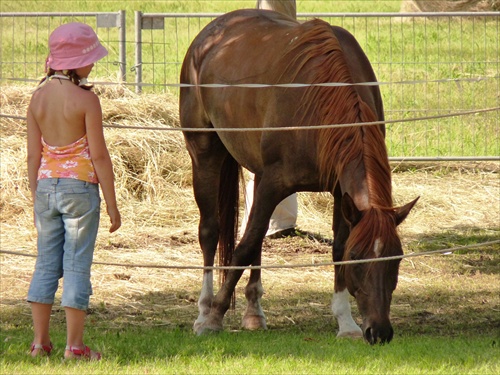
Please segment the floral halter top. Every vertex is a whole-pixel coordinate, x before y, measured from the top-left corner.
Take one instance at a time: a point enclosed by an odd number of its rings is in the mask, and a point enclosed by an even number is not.
[[[43,148],[42,153],[41,164],[38,173],[38,180],[50,178],[69,178],[76,179],[93,183],[98,183],[98,179],[93,165],[91,160],[87,137],[85,134],[83,137],[71,144],[64,146],[49,146],[42,137],[42,144]]]

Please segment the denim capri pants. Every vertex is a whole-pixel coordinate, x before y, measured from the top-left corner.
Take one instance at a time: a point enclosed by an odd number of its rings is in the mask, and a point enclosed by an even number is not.
[[[63,289],[61,305],[81,310],[86,310],[89,304],[89,300],[92,290],[90,279],[90,272],[100,216],[100,200],[98,184],[91,183],[71,178],[50,178],[38,180],[34,205],[35,217],[35,222],[38,234],[37,248],[38,252],[35,268],[28,293],[28,301],[46,304],[53,304],[59,280],[63,276]]]

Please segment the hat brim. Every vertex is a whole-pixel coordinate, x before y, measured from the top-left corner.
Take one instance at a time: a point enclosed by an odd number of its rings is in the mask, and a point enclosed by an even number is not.
[[[53,55],[49,55],[48,60],[48,65],[51,69],[56,70],[70,70],[85,67],[96,62],[109,54],[107,50],[104,46],[100,45],[90,52],[82,56],[71,57],[67,58],[55,57]]]

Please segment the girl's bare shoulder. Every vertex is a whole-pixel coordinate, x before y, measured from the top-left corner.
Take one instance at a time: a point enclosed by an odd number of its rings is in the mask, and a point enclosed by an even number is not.
[[[77,103],[99,100],[97,96],[93,91],[84,89],[70,82],[65,82],[61,83],[57,82],[48,82],[39,87],[33,92],[30,103],[50,101],[55,101],[59,102],[64,101],[73,101]]]
[[[100,101],[97,95],[93,91],[84,89],[75,85],[73,85],[68,92],[69,96],[76,106],[82,109],[89,109],[97,107],[100,107]]]

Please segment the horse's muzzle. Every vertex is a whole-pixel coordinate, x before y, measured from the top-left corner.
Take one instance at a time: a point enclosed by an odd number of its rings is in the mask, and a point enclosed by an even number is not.
[[[394,332],[390,322],[383,324],[378,324],[374,322],[370,322],[372,323],[363,324],[363,334],[366,341],[372,345],[379,343],[382,344],[388,343],[392,340]]]

